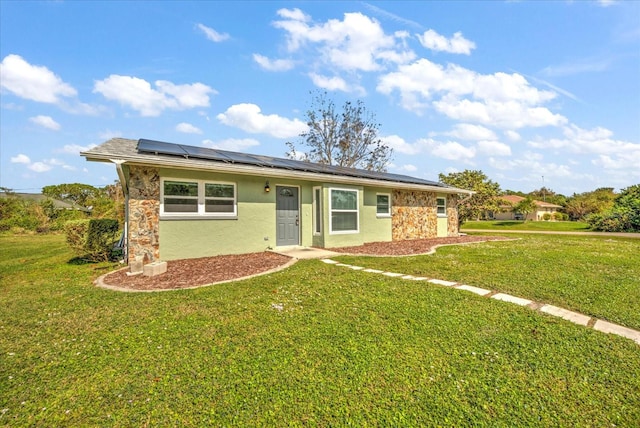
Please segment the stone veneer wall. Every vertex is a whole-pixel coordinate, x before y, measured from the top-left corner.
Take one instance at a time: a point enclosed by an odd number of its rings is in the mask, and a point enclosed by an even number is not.
[[[159,259],[159,230],[160,208],[160,178],[157,168],[131,166],[129,177],[129,201],[128,206],[129,210],[128,233],[128,262],[136,261],[136,257],[142,256],[144,265]]]
[[[455,237],[459,236],[458,210],[457,207],[459,196],[454,194],[447,196],[447,236],[451,237]]]
[[[437,225],[436,194],[431,192],[408,191],[402,190],[394,190],[392,197],[392,241],[414,239],[436,238],[437,234]]]

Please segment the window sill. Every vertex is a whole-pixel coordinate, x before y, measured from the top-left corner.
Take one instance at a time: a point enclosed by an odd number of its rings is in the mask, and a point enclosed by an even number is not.
[[[352,231],[332,231],[331,230],[330,235],[341,235],[354,234],[358,234],[360,233],[359,230],[354,230]]]
[[[393,217],[389,214],[378,214],[377,213],[376,218],[390,218]]]
[[[161,215],[160,218],[161,221],[166,221],[166,220],[170,221],[177,220],[238,220],[238,215],[230,216],[212,216],[190,215],[186,215],[166,216]]]

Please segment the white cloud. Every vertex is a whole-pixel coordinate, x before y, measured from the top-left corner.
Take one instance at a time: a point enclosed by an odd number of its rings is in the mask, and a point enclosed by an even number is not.
[[[414,155],[420,153],[422,149],[419,144],[411,144],[406,142],[402,137],[395,135],[391,135],[380,138],[384,144],[390,147],[396,152],[409,155]]]
[[[73,155],[77,155],[81,152],[85,152],[97,146],[94,144],[90,144],[86,146],[83,146],[75,144],[70,144],[68,145],[64,145],[62,149],[57,150],[57,152],[69,154]]]
[[[556,149],[565,149],[570,152],[584,154],[595,154],[610,155],[614,154],[622,156],[631,157],[640,151],[640,143],[635,143],[613,139],[613,132],[605,128],[599,127],[589,130],[583,129],[573,124],[563,128],[564,139],[539,139],[528,142],[528,145],[535,148],[547,149],[551,148]]]
[[[288,9],[284,8],[277,11],[277,14],[281,17],[289,20],[303,22],[308,22],[311,18],[299,9],[298,8],[292,9]]]
[[[287,48],[289,52],[295,52],[305,47],[311,48],[320,62],[342,70],[353,71],[374,71],[379,70],[384,62],[401,62],[413,59],[415,55],[406,49],[397,39],[403,40],[400,33],[397,38],[393,35],[386,35],[379,22],[360,13],[345,13],[343,20],[331,19],[321,24],[310,24],[311,19],[298,9],[282,9],[277,12],[281,19],[273,22],[274,26],[285,31],[287,40]]]
[[[166,109],[182,110],[192,108],[209,106],[209,94],[218,93],[208,86],[200,83],[177,85],[168,81],[159,80],[155,82],[156,89],[152,88],[150,83],[143,79],[129,76],[112,75],[105,79],[95,82],[93,92],[101,93],[105,98],[116,101],[137,111],[143,116],[158,116]]]
[[[215,142],[209,139],[203,140],[202,143],[205,146],[216,149],[232,151],[242,152],[246,151],[246,149],[260,145],[258,141],[254,139],[246,138],[248,139],[227,139]]]
[[[48,129],[54,130],[58,131],[61,127],[59,123],[49,116],[39,115],[28,119],[33,123]]]
[[[567,119],[559,114],[555,114],[543,107],[529,107],[516,101],[502,102],[489,101],[485,102],[475,101],[445,97],[439,101],[434,102],[433,106],[440,112],[453,119],[467,121],[474,121],[485,124],[489,124],[505,128],[512,128],[558,126],[567,123]]]
[[[496,141],[490,141],[487,140],[483,141],[479,141],[477,144],[477,148],[479,153],[496,156],[509,156],[512,154],[510,146],[506,144]]]
[[[492,140],[497,138],[494,132],[489,129],[479,125],[466,124],[462,123],[454,126],[454,129],[444,134],[448,136],[464,140]]]
[[[13,157],[10,158],[11,163],[17,163],[26,164],[30,164],[31,162],[30,158],[26,155],[22,154],[18,154],[17,156]]]
[[[448,142],[442,142],[429,138],[427,139],[423,138],[419,139],[414,143],[408,143],[402,138],[396,135],[382,137],[382,141],[396,152],[408,155],[416,155],[422,153],[426,153],[436,157],[452,160],[468,162],[476,156],[476,147],[467,147],[457,142],[450,141]]]
[[[78,93],[72,86],[65,82],[58,76],[44,66],[31,65],[20,56],[15,54],[11,54],[6,56],[0,64],[0,84],[2,88],[22,98],[38,102],[54,104],[60,103],[64,97],[75,97]]]
[[[225,33],[219,33],[215,30],[200,23],[198,23],[195,28],[199,29],[202,33],[204,33],[208,40],[215,42],[221,42],[226,40],[230,38],[229,34]]]
[[[521,138],[520,134],[518,132],[511,130],[506,130],[505,132],[504,130],[504,134],[510,141],[514,141],[515,142],[520,140]]]
[[[549,76],[567,76],[584,73],[603,72],[611,68],[613,61],[613,57],[601,57],[599,58],[588,58],[568,63],[546,67],[542,70],[542,74]]]
[[[217,118],[221,123],[238,128],[250,133],[259,133],[268,134],[277,138],[289,138],[294,137],[307,130],[307,125],[298,119],[288,119],[274,114],[268,115],[262,114],[260,107],[254,104],[245,103],[234,105],[230,107],[223,113],[218,114]]]
[[[605,7],[613,6],[614,5],[618,3],[618,1],[616,0],[598,0],[597,2],[600,6]]]
[[[184,133],[197,134],[202,134],[202,132],[200,129],[193,125],[185,122],[181,122],[175,127],[176,131]]]
[[[515,170],[520,175],[524,177],[528,176],[540,178],[540,176],[551,177],[566,177],[579,178],[578,174],[574,173],[568,165],[542,162],[542,155],[531,153],[526,153],[524,158],[510,160],[491,158],[489,160],[490,166],[499,170]]]
[[[323,76],[315,73],[309,73],[309,76],[312,80],[315,86],[332,91],[339,90],[345,92],[349,92],[349,88],[345,80],[338,76],[330,77]]]
[[[449,160],[462,161],[467,162],[474,158],[476,154],[476,149],[473,147],[466,147],[457,142],[447,142],[443,143],[439,142],[430,142],[429,145],[431,146],[430,153],[431,155]]]
[[[122,137],[122,132],[118,131],[113,131],[108,129],[104,131],[103,131],[98,134],[98,137],[102,140],[108,140],[114,138]]]
[[[534,87],[520,74],[497,73],[489,75],[483,75],[454,64],[443,66],[423,58],[411,64],[399,66],[397,71],[381,76],[377,86],[379,92],[389,95],[397,91],[400,96],[400,103],[406,109],[419,114],[431,105],[438,111],[453,119],[469,122],[473,122],[510,129],[525,127],[558,126],[567,123],[566,117],[553,113],[540,105],[556,97],[556,92],[540,90]]]
[[[397,170],[408,172],[414,172],[418,170],[418,168],[414,165],[410,164],[406,164],[396,168],[399,169]]]
[[[461,32],[454,33],[453,37],[449,39],[437,33],[436,31],[430,29],[421,34],[416,35],[421,44],[428,49],[435,51],[439,51],[457,54],[461,54],[470,55],[471,51],[476,47],[475,43],[464,38]]]
[[[290,70],[295,67],[295,62],[292,60],[284,59],[280,59],[272,60],[265,56],[258,54],[253,54],[253,58],[256,63],[258,63],[261,68],[268,71],[286,71]]]
[[[617,155],[609,156],[611,155],[599,155],[598,158],[593,160],[592,163],[597,166],[607,169],[628,169],[632,172],[635,171],[635,176],[640,176],[640,149],[625,156]]]
[[[52,166],[47,164],[43,162],[35,162],[27,166],[29,169],[35,172],[41,173],[42,172],[46,172],[52,169]]]

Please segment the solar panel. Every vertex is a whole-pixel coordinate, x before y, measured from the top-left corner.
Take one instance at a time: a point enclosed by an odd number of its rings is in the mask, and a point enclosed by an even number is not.
[[[168,155],[209,160],[227,163],[240,164],[316,173],[331,175],[371,179],[382,181],[418,184],[448,188],[449,186],[436,182],[399,174],[387,173],[308,162],[260,155],[254,155],[202,147],[175,144],[143,139],[139,139],[138,144],[138,152],[145,153],[152,153],[158,155]]]
[[[183,156],[187,156],[188,154],[180,145],[169,143],[143,139],[138,140],[138,146],[137,148],[139,152],[142,152],[158,154],[165,154]]]

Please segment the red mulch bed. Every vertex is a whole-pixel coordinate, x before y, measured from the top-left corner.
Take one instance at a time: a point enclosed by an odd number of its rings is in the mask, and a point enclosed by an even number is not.
[[[281,266],[291,261],[290,257],[270,252],[236,255],[229,255],[191,259],[176,260],[167,262],[167,272],[153,277],[138,275],[131,276],[127,275],[128,269],[123,269],[106,275],[102,280],[106,285],[117,286],[122,288],[138,290],[157,290],[178,289],[210,284],[216,282],[231,280],[264,272]]]
[[[132,290],[163,290],[187,288],[240,278],[268,271],[284,265],[290,261],[290,257],[270,252],[263,252],[239,255],[230,255],[170,261],[167,262],[167,272],[153,277],[148,277],[143,275],[127,276],[128,269],[123,269],[106,275],[103,279],[104,284]],[[398,256],[428,253],[435,246],[451,244],[462,244],[478,242],[510,239],[503,237],[475,236],[454,237],[370,243],[354,247],[330,248],[334,252],[380,256]]]

